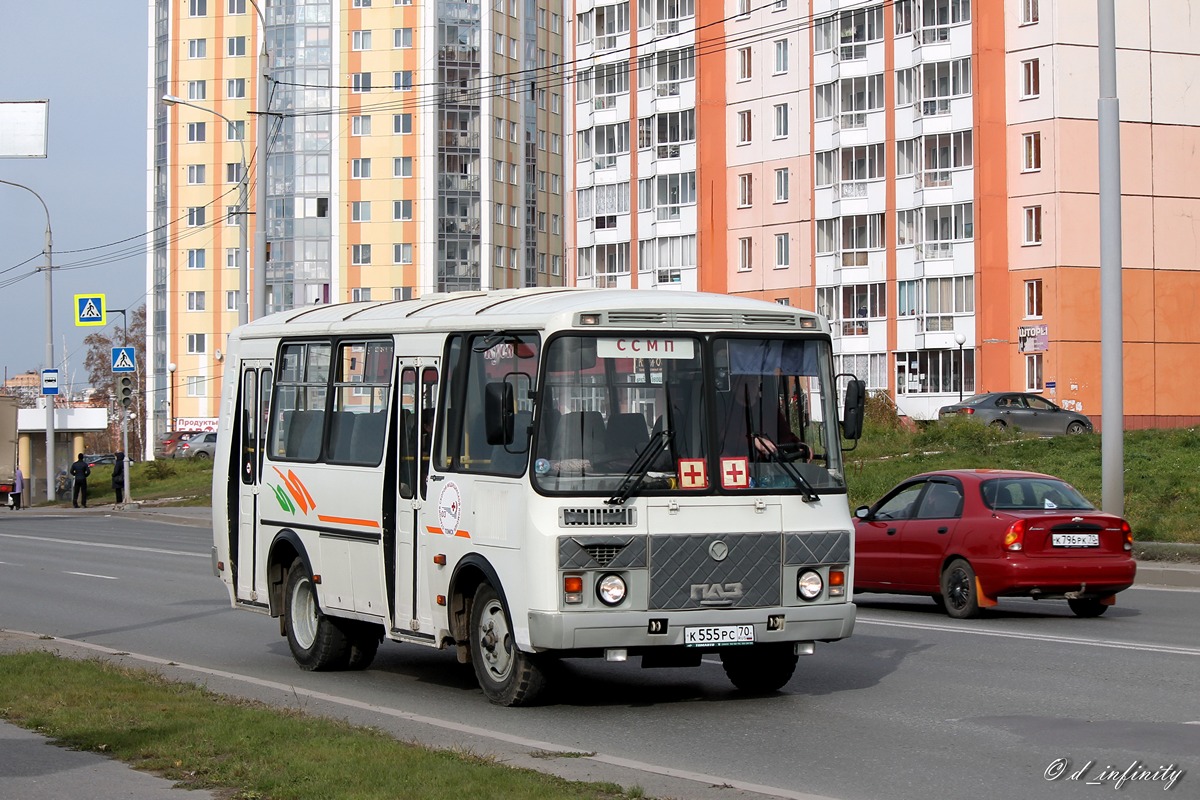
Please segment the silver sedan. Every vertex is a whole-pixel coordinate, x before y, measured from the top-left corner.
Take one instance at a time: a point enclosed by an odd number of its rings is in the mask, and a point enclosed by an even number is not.
[[[1089,418],[1081,413],[1064,409],[1037,394],[1006,392],[994,392],[971,396],[959,403],[943,407],[939,411],[939,419],[960,415],[968,415],[971,419],[1002,428],[1011,426],[1021,431],[1046,436],[1051,435],[1092,433],[1093,426]]]

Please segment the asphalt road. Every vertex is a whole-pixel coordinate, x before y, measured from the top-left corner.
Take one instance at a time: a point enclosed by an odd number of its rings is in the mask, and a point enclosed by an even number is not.
[[[850,640],[817,647],[782,693],[761,699],[737,696],[715,658],[692,670],[641,670],[637,665],[568,660],[548,704],[531,709],[503,709],[486,703],[469,668],[458,665],[450,653],[385,643],[371,669],[361,673],[308,674],[295,667],[275,620],[229,608],[223,588],[210,572],[208,530],[122,516],[40,516],[0,515],[0,629],[53,635],[64,652],[85,647],[132,653],[144,665],[222,690],[383,727],[436,746],[466,747],[570,777],[615,780],[665,797],[742,797],[752,790],[779,797],[888,798],[971,797],[975,798],[1092,797],[1115,788],[1117,776],[1136,764],[1149,770],[1122,784],[1122,796],[1159,797],[1170,777],[1159,768],[1184,769],[1168,796],[1200,798],[1200,591],[1133,588],[1101,619],[1076,619],[1062,602],[1006,601],[980,621],[952,621],[928,602],[870,594],[860,601],[859,625]],[[554,758],[554,751],[594,754],[586,758]]]

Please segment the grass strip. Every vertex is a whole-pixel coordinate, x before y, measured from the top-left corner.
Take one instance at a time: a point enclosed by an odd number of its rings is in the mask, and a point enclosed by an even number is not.
[[[109,754],[141,770],[157,773],[187,788],[213,789],[232,800],[391,800],[461,800],[466,797],[547,800],[556,798],[608,800],[642,795],[636,787],[626,793],[617,785],[576,783],[534,771],[504,766],[485,757],[430,749],[397,740],[385,732],[217,694],[197,685],[170,681],[158,674],[98,660],[75,660],[40,651],[0,655],[0,718],[51,737],[57,743],[78,749]]]

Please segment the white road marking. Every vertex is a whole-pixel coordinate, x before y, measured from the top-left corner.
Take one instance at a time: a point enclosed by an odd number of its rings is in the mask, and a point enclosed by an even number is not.
[[[231,672],[186,664],[166,659],[118,650],[83,641],[48,637],[29,632],[8,630],[8,632],[37,639],[49,638],[113,656],[125,657],[164,667],[177,668],[237,681],[292,694],[428,725],[465,734],[504,742],[535,750],[558,753],[578,754],[578,745],[561,745],[419,714],[277,682]],[[725,777],[667,767],[600,753],[595,753],[585,759],[625,768],[712,785],[725,786],[745,791],[792,800],[833,800],[828,797],[742,781]]]
[[[1162,653],[1197,657],[1200,656],[1200,648],[1107,640],[1093,640],[1074,637],[1027,633],[970,627],[869,618],[864,618],[860,612],[856,624],[876,625],[886,627],[894,627],[946,633],[996,637],[1023,640],[1114,649]]]
[[[98,578],[110,580],[118,580],[119,577],[88,573],[68,571],[64,571],[64,574],[75,575],[77,576]]]
[[[28,540],[46,543],[65,544],[87,547],[124,550],[208,559],[211,557],[209,553],[200,553],[136,546],[81,540],[60,539],[56,538],[15,534],[6,534],[0,533],[0,537],[7,538]]]

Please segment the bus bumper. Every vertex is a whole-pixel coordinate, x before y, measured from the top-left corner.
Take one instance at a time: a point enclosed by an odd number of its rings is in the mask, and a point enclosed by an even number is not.
[[[798,607],[781,607],[712,611],[613,611],[555,612],[530,611],[528,615],[530,644],[535,651],[578,650],[602,648],[630,648],[683,646],[686,628],[713,626],[754,625],[754,643],[776,643],[806,641],[834,641],[850,636],[855,626],[856,605],[851,602]],[[775,618],[774,627],[768,618]],[[662,632],[650,633],[652,628]]]

